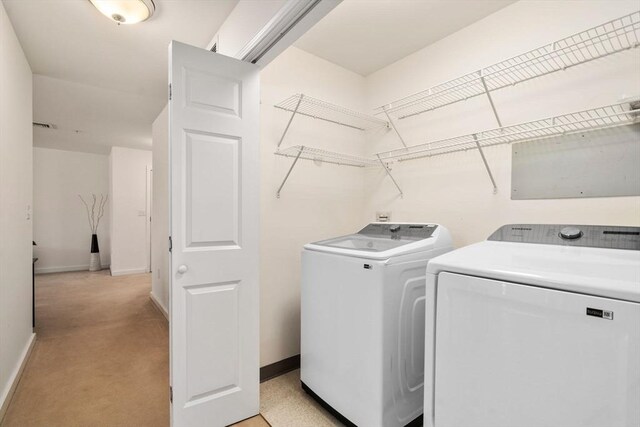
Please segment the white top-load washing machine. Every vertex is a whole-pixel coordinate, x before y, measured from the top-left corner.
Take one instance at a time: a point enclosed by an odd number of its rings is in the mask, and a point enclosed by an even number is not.
[[[434,385],[425,390],[425,427],[640,427],[640,227],[599,226],[533,225],[504,225],[485,241],[456,250],[430,261],[427,268],[427,311],[435,314],[426,317],[426,366],[425,383]]]
[[[422,415],[424,363],[425,270],[428,259],[452,250],[450,232],[444,226],[433,224],[371,223],[358,233],[306,245],[302,255],[301,324],[301,379],[303,388],[336,414],[346,423],[366,427],[392,427],[406,425]]]

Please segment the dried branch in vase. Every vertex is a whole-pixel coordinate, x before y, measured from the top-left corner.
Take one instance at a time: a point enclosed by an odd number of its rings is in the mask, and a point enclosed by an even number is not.
[[[87,214],[88,221],[92,234],[97,234],[97,231],[100,221],[104,214],[106,204],[108,200],[108,195],[100,194],[100,198],[98,199],[95,194],[92,193],[91,206],[87,202],[81,195],[77,195],[85,206]]]

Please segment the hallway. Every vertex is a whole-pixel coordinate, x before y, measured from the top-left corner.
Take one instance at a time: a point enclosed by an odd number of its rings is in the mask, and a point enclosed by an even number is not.
[[[3,422],[2,427],[57,426],[169,426],[169,379],[168,325],[166,320],[149,299],[150,274],[114,277],[106,270],[98,273],[80,272],[51,274],[36,276],[36,343]]]

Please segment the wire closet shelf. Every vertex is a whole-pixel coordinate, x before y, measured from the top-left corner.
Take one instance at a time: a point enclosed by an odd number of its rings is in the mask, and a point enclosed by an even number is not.
[[[342,165],[358,167],[379,166],[379,161],[357,156],[339,153],[307,146],[297,145],[275,152],[276,155],[297,159],[295,158],[316,161],[338,165]]]
[[[622,51],[640,46],[640,11],[613,20],[557,41],[446,82],[377,108],[377,114],[385,112],[401,119],[413,116],[496,90],[581,64]]]
[[[344,126],[364,131],[377,128],[388,127],[388,122],[384,120],[317,99],[303,94],[295,94],[276,105],[275,107],[286,111],[322,120]]]
[[[629,101],[529,122],[436,141],[383,152],[377,154],[382,161],[386,162],[410,160],[440,155],[473,149],[528,140],[540,139],[554,136],[631,124],[637,122],[640,117],[640,98]]]

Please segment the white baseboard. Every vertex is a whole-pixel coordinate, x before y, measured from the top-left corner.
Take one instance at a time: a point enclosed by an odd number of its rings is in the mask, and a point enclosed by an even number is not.
[[[21,377],[32,350],[35,343],[36,334],[32,333],[21,355],[21,359],[10,376],[9,380],[0,396],[0,424],[4,417]]]
[[[85,271],[89,271],[89,264],[84,265],[68,266],[53,267],[49,267],[37,268],[35,270],[35,274],[43,274],[64,272]],[[104,269],[109,269],[109,264],[101,266]]]
[[[156,307],[164,316],[168,321],[169,319],[168,311],[167,309],[162,303],[153,293],[154,292],[150,292],[150,298],[152,302]]]
[[[111,267],[111,276],[116,276],[129,275],[134,274],[149,273],[148,269],[145,266],[144,268],[132,269],[119,270],[115,270]]]

